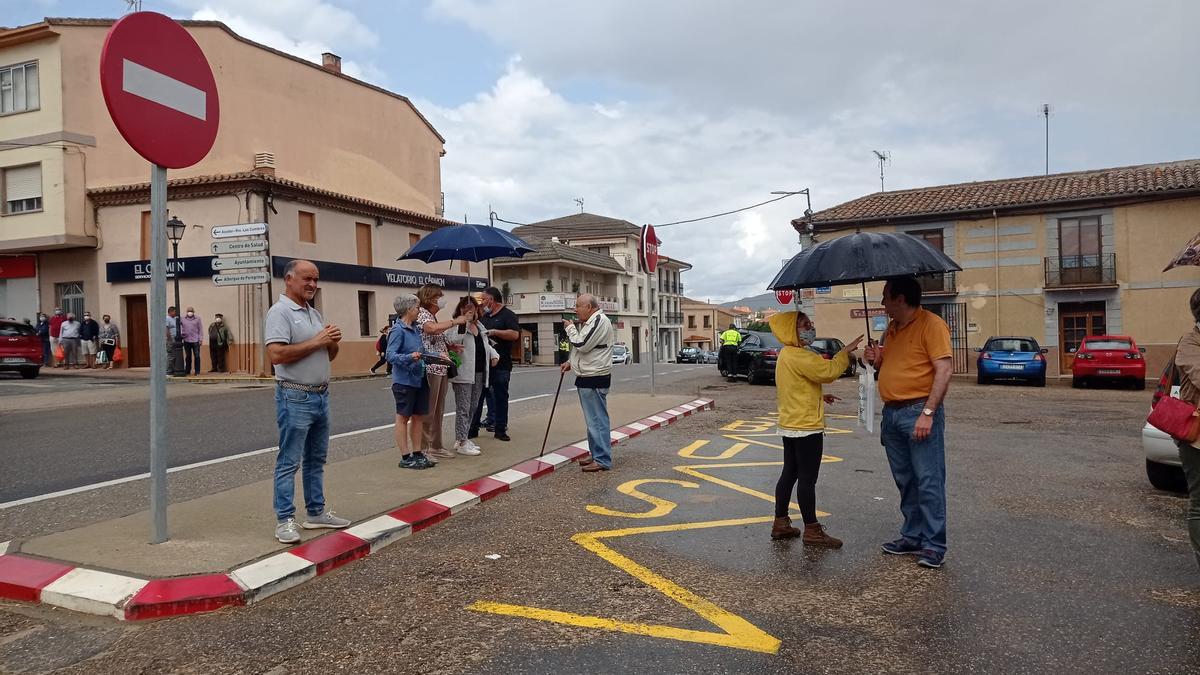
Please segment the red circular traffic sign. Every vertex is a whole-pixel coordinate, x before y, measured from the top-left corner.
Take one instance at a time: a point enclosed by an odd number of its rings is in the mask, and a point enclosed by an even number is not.
[[[165,15],[152,12],[136,12],[121,18],[108,32],[100,57],[100,84],[106,105],[117,129],[134,150],[151,162],[169,168],[185,168],[202,160],[212,147],[218,130],[219,106],[216,84],[209,64],[198,44],[180,24]]]
[[[656,270],[658,259],[658,246],[661,242],[656,236],[655,231],[652,225],[647,224],[643,226],[639,244],[639,250],[644,270],[648,273],[653,274]]]
[[[783,305],[787,305],[791,304],[794,298],[794,292],[789,289],[781,289],[775,291],[775,295],[779,304]]]

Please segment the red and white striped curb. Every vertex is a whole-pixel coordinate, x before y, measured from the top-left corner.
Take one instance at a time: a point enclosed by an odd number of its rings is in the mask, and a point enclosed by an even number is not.
[[[580,441],[506,469],[356,524],[344,530],[335,531],[225,573],[157,579],[149,579],[80,567],[67,563],[8,552],[12,542],[0,542],[0,598],[47,605],[124,620],[143,620],[212,611],[227,606],[241,606],[259,601],[370,554],[413,533],[429,527],[486,500],[548,474],[589,454],[587,441]],[[712,399],[697,399],[611,431],[613,445],[666,426],[696,412],[716,408]]]

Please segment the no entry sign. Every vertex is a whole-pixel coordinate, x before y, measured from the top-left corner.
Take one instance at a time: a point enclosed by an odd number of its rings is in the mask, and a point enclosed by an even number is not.
[[[192,37],[180,24],[166,16],[152,12],[135,12],[121,19],[109,31],[102,49],[100,60],[100,83],[105,102],[116,127],[133,149],[150,162],[168,168],[185,168],[202,160],[212,147],[218,129],[219,103],[215,81],[210,67],[201,49]]]

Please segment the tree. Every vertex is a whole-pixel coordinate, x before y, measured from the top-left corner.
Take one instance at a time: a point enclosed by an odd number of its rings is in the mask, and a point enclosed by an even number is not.
[[[771,332],[771,329],[768,323],[759,321],[760,322],[752,322],[748,324],[747,330],[757,332]]]
[[[571,286],[573,294],[574,293],[578,293],[580,288],[580,282],[577,280],[573,280]]]
[[[545,290],[547,292],[553,292],[554,288],[553,281],[552,279],[546,279]]]

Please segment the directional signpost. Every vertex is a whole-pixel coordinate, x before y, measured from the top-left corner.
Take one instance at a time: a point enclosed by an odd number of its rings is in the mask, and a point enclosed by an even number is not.
[[[225,274],[214,275],[212,278],[215,285],[220,286],[242,285],[249,284],[263,284],[269,282],[269,275],[267,271],[261,270],[262,271],[239,272],[233,272]]]
[[[216,286],[251,285],[269,283],[270,277],[267,269],[270,263],[269,255],[238,255],[249,253],[262,253],[268,250],[268,242],[263,238],[245,239],[231,239],[235,237],[254,237],[265,236],[268,230],[267,222],[259,222],[217,226],[212,227],[210,236],[220,241],[214,241],[211,245],[212,252],[220,257],[212,260],[212,268],[219,273],[211,277]]]
[[[212,270],[223,270],[253,268],[265,268],[269,263],[269,258],[264,255],[257,255],[253,256],[231,257],[219,257],[211,261]]]
[[[182,26],[165,15],[151,12],[135,12],[119,20],[108,32],[100,56],[100,87],[115,127],[135,151],[151,163],[152,262],[150,303],[151,317],[150,498],[153,524],[151,544],[167,541],[166,372],[166,344],[162,329],[166,321],[166,293],[167,239],[166,235],[167,169],[190,167],[205,158],[215,141],[219,119],[219,100],[213,73],[200,47]]]
[[[267,250],[267,243],[265,239],[257,239],[253,240],[242,240],[213,242],[211,245],[211,250],[214,255],[263,252]]]
[[[267,223],[245,223],[243,224],[216,226],[211,229],[211,236],[215,239],[263,235],[267,232]]]

